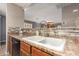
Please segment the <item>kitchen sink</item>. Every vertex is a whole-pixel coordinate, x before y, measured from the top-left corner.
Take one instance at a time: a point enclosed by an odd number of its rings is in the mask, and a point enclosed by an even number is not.
[[[47,47],[51,49],[53,49],[59,51],[63,51],[64,50],[65,42],[66,42],[65,39],[53,38],[40,36],[32,36],[24,38],[23,39],[31,42],[34,43],[38,44],[42,46]]]
[[[46,45],[57,46],[61,46],[63,42],[64,44],[64,41],[63,40],[55,39],[46,39],[38,42]]]
[[[49,48],[52,49],[59,51],[64,51],[65,41],[66,43],[65,39],[61,39],[53,38],[47,38],[44,40],[38,42],[42,44],[41,45]]]

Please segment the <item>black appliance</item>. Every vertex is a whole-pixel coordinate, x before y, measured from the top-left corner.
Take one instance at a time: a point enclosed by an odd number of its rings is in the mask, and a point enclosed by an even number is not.
[[[20,41],[18,39],[14,38],[12,38],[12,55],[15,56],[20,56]]]

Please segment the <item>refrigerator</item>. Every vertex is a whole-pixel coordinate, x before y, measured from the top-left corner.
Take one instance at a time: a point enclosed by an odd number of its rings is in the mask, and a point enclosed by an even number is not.
[[[0,43],[6,42],[6,20],[5,16],[0,15]]]

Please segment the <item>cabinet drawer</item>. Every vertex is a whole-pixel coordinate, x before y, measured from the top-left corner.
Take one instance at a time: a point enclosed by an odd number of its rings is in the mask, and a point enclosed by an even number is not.
[[[28,53],[29,55],[30,53],[30,45],[24,42],[21,42],[21,49],[22,49]]]
[[[34,47],[32,47],[32,56],[48,56],[50,55],[42,51],[41,50]]]
[[[25,50],[21,49],[20,54],[22,56],[30,56]]]

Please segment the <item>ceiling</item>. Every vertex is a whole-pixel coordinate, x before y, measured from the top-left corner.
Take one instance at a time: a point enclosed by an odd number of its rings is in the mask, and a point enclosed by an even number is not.
[[[23,8],[31,7],[32,6],[36,4],[41,4],[39,3],[14,3],[17,5]],[[49,4],[56,5],[58,7],[64,7],[70,5],[72,3],[40,3],[43,4]]]
[[[25,13],[25,20],[29,20],[30,21],[40,22],[42,19],[45,19],[45,18],[52,18],[53,16],[55,19],[56,17],[60,17],[55,15],[55,14],[57,14],[56,6],[57,8],[62,8],[62,7],[68,6],[70,3],[15,3],[17,5],[23,8],[25,12],[24,13]],[[58,13],[61,11],[58,11]],[[40,21],[38,21],[40,19]],[[40,12],[42,12],[40,13]],[[37,20],[37,19],[39,19]],[[39,11],[39,12],[38,12]],[[54,15],[53,15],[54,14]],[[60,16],[61,17],[61,16]]]
[[[17,5],[23,8],[23,9],[26,8],[32,4],[33,3],[14,3]]]
[[[17,5],[21,7],[26,10],[27,9],[36,4],[38,3],[14,3]],[[0,3],[0,14],[4,14],[5,16],[6,12],[6,3]],[[62,3],[52,3],[53,5],[57,5],[59,7],[63,7],[69,5],[69,3],[64,3],[66,4]],[[45,3],[44,2],[44,4],[45,4]]]

